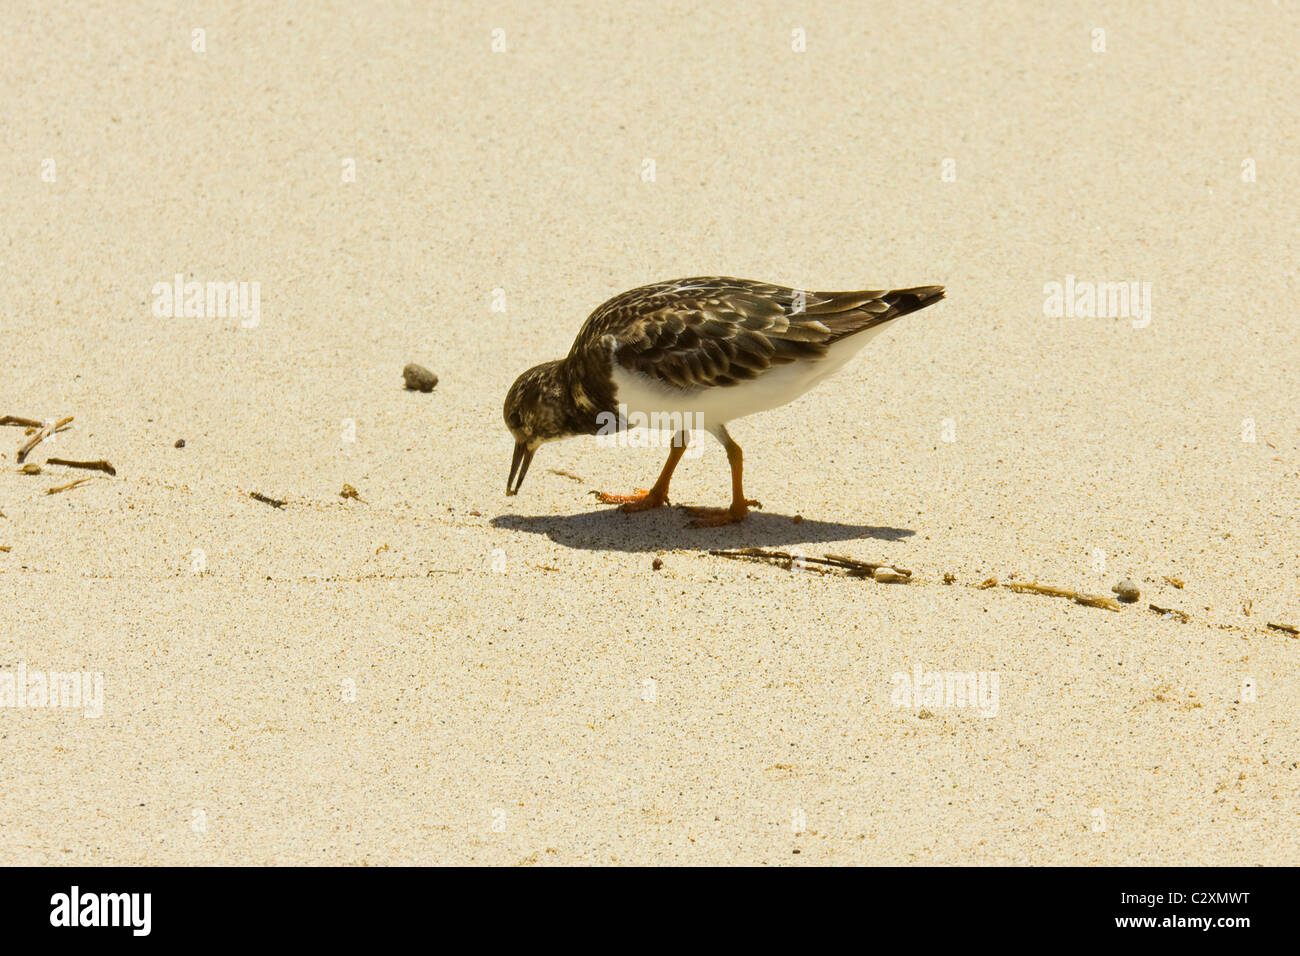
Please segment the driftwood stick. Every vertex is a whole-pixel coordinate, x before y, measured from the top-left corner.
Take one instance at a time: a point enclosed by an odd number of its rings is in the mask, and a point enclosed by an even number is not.
[[[879,568],[889,568],[907,577],[911,577],[912,571],[888,563],[868,562],[857,560],[844,555],[828,554],[826,558],[826,563],[846,570],[850,577],[872,577]]]
[[[828,563],[820,559],[792,555],[786,552],[765,550],[757,548],[744,548],[735,550],[715,549],[710,549],[709,553],[714,556],[735,560],[746,560],[761,563],[775,564],[786,569],[792,568],[796,560],[811,564],[823,565]],[[831,573],[829,569],[824,567],[808,567],[807,569],[822,573]]]
[[[18,416],[6,415],[0,418],[0,426],[11,425],[33,428],[39,428],[43,426],[44,422],[37,420]]]
[[[1086,594],[1077,591],[1032,583],[1009,582],[1001,585],[1018,593],[1034,593],[1058,597],[1065,597],[1083,605],[1116,611],[1121,611],[1121,607],[1118,602],[1113,599],[1099,595]]]
[[[102,471],[112,476],[116,476],[116,469],[107,461],[102,459],[93,461],[83,461],[58,458],[47,458],[46,465],[56,465]]]
[[[83,478],[61,485],[50,488],[46,490],[46,495],[51,495],[74,488],[94,479],[88,477]]]
[[[1181,623],[1189,623],[1191,619],[1187,613],[1178,609],[1172,608],[1166,608],[1152,603],[1148,605],[1150,610],[1159,614],[1172,616]]]
[[[782,551],[753,548],[742,548],[738,549],[711,549],[709,553],[716,556],[739,560],[748,560],[764,563],[773,563],[788,565],[795,561],[811,564],[834,567],[839,566],[839,562],[825,558],[820,558],[804,555],[796,555]]]
[[[68,416],[57,422],[46,423],[20,448],[17,457],[17,463],[22,464],[29,453],[46,438],[55,431],[73,421],[73,416]]]
[[[735,549],[710,549],[711,555],[737,560],[747,560],[763,563],[775,564],[788,570],[796,566],[823,574],[839,572],[851,577],[872,578],[878,568],[889,568],[909,578],[912,572],[886,563],[861,561],[842,555],[828,555],[821,557],[806,555],[795,555],[788,552],[755,548]]]
[[[248,494],[253,499],[267,504],[278,509],[283,508],[286,502],[282,500],[272,498],[255,491]]]

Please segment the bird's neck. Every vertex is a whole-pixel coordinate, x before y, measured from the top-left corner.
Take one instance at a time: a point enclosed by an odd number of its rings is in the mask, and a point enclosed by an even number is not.
[[[593,385],[594,378],[579,364],[568,358],[554,362],[548,374],[547,391],[550,397],[553,409],[564,429],[572,434],[596,434],[599,429],[598,414],[607,409],[601,402],[606,400],[600,388]],[[612,404],[612,396],[607,400]]]

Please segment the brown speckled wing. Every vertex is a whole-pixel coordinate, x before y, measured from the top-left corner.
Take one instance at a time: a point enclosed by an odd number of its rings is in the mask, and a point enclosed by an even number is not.
[[[623,367],[685,390],[731,385],[754,378],[779,365],[822,357],[831,343],[941,299],[943,288],[936,286],[894,291],[800,292],[790,288],[734,278],[704,277],[653,284],[623,293],[598,308],[586,322],[569,358],[587,364],[612,357]]]

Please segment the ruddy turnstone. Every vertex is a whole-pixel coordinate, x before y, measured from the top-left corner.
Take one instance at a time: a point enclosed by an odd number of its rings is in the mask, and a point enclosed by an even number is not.
[[[533,367],[519,377],[508,392],[502,414],[516,442],[506,494],[517,494],[537,448],[543,443],[575,435],[597,434],[612,421],[622,428],[635,416],[680,422],[711,432],[723,445],[730,463],[733,496],[729,508],[693,508],[696,526],[724,525],[744,519],[751,504],[742,491],[742,452],[725,427],[731,420],[783,405],[805,393],[841,367],[890,321],[943,299],[942,285],[887,291],[807,292],[746,279],[703,277],[662,282],[625,291],[597,308],[584,323],[567,357]],[[602,503],[619,503],[624,511],[642,511],[667,504],[670,479],[690,437],[685,427],[675,435],[666,464],[652,488],[629,495],[597,493]]]

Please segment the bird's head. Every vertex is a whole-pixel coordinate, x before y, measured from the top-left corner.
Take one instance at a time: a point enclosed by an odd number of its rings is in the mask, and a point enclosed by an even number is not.
[[[569,411],[572,401],[560,374],[560,361],[554,361],[533,367],[518,377],[507,394],[503,409],[503,418],[516,442],[506,490],[507,495],[517,494],[536,450],[543,443],[578,434],[570,423]]]

